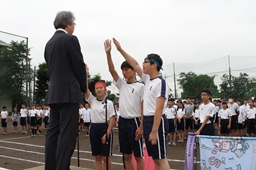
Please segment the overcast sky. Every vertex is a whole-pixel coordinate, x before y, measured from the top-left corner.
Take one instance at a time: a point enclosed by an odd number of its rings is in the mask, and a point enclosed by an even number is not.
[[[242,68],[250,68],[256,65],[256,54],[255,50],[256,44],[256,0],[175,0],[131,0],[127,1],[119,0],[109,0],[105,1],[93,0],[64,0],[60,1],[54,0],[0,0],[1,4],[1,11],[0,9],[1,20],[0,31],[4,31],[24,36],[29,38],[29,46],[31,50],[32,65],[36,66],[40,63],[44,62],[43,52],[46,43],[55,32],[53,21],[58,11],[69,10],[73,12],[76,18],[76,26],[74,34],[79,38],[85,63],[89,65],[91,75],[100,73],[103,79],[112,80],[108,71],[103,44],[104,40],[114,37],[119,40],[123,48],[141,63],[148,53],[157,53],[163,58],[164,64],[165,74],[172,75],[172,63],[193,63],[209,61],[220,61],[207,64],[207,67],[214,67],[211,72],[227,69],[227,55],[231,56],[231,63],[233,63],[232,56],[241,56],[236,59],[237,63],[245,63]],[[114,63],[119,73],[121,74],[120,67],[123,59],[113,45],[112,52]],[[0,40],[7,42],[24,40],[20,38],[0,33]],[[190,68],[188,64],[185,64],[180,71],[186,71]],[[208,70],[203,63],[198,68]],[[226,62],[223,68],[217,66]],[[170,85],[174,83],[168,80]],[[247,56],[246,60],[243,56]]]

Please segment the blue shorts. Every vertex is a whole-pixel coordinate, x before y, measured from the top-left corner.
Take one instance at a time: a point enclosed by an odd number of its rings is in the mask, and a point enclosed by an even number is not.
[[[106,129],[107,131],[108,124],[104,123],[91,123],[90,128],[90,132],[89,130],[90,135],[90,139],[92,154],[94,156],[99,156],[97,155],[106,156],[112,156],[113,138],[113,131],[108,138],[108,144],[102,144],[102,142],[101,138],[106,134]]]
[[[177,130],[185,130],[186,122],[184,118],[182,118],[180,123],[177,119]]]
[[[20,120],[20,125],[22,126],[26,126],[27,125],[26,120],[28,118],[24,117],[21,117]]]
[[[37,123],[36,117],[31,117],[30,120],[30,122],[31,120],[30,125],[34,127],[38,124]]]
[[[1,122],[2,127],[7,127],[7,123],[5,118],[4,120],[2,117]]]
[[[176,120],[174,119],[168,119],[169,127],[169,132],[176,132],[177,128],[176,124]]]
[[[119,134],[119,138],[120,152],[124,154],[132,154],[133,151],[135,157],[143,157],[143,144],[142,137],[139,141],[135,140],[135,135],[136,131],[140,125],[140,121],[138,117],[131,119],[122,118],[120,115],[119,120],[118,128]]]
[[[210,124],[205,124],[205,125],[200,134],[201,135],[205,135],[214,136],[215,132],[214,126],[213,123],[208,123]],[[201,123],[200,126],[202,125]]]
[[[169,130],[169,126],[168,121],[165,115],[163,115],[160,123],[157,135],[158,135],[158,140],[156,145],[152,145],[150,141],[147,140],[149,140],[149,136],[152,130],[153,123],[154,119],[154,116],[144,116],[144,136],[147,149],[148,155],[153,157],[154,160],[163,159],[167,158],[166,153],[166,144],[165,142],[166,136]]]

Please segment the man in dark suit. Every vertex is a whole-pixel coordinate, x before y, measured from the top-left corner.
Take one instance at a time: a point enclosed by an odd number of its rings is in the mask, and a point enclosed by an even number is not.
[[[54,22],[54,26],[56,30],[55,34],[52,37],[46,44],[44,56],[48,67],[50,78],[50,84],[45,99],[45,104],[50,106],[51,109],[50,114],[50,122],[46,137],[45,152],[45,170],[68,170],[70,165],[70,160],[75,148],[76,142],[78,121],[79,109],[79,105],[82,101],[82,94],[86,92],[86,74],[85,65],[77,37],[72,35],[74,31],[75,25],[74,21],[75,19],[74,15],[68,11],[61,11],[56,16]]]

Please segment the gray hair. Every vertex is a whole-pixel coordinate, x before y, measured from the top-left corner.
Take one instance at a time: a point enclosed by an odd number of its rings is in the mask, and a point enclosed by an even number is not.
[[[67,25],[71,25],[74,24],[75,18],[72,12],[70,11],[61,11],[59,12],[58,12],[56,16],[54,21],[54,25],[55,29],[56,29],[60,28],[65,29]]]

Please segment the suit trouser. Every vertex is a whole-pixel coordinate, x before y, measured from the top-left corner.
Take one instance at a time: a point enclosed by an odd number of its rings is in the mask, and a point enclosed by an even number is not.
[[[50,105],[50,122],[49,127],[47,131],[45,149],[45,170],[68,170],[70,165],[70,160],[75,148],[76,143],[77,131],[78,122],[79,108],[79,103],[63,103],[61,104],[54,104]]]

